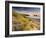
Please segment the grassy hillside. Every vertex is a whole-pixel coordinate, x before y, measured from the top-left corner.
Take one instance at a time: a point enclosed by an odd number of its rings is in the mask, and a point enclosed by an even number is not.
[[[12,15],[12,21],[13,27],[13,31],[22,31],[33,30],[38,30],[39,29],[39,25],[33,22],[31,18],[25,17],[30,15],[22,14],[21,14],[13,12]]]

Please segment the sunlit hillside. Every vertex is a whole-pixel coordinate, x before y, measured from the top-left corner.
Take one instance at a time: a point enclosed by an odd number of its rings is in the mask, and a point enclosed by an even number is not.
[[[33,19],[26,16],[30,16],[27,14],[23,14],[15,12],[13,12],[12,15],[12,26],[13,26],[12,30],[15,31],[22,31],[35,30],[39,30],[40,28],[39,23],[38,25],[39,22],[31,20]]]

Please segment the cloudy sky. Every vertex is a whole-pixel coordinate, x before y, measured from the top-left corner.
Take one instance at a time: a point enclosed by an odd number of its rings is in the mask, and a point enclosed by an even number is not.
[[[32,12],[40,12],[40,8],[30,7],[12,7],[13,10],[20,11]]]

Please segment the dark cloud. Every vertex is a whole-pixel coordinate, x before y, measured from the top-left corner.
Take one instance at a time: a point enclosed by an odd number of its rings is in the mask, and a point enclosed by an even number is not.
[[[14,10],[21,11],[33,12],[40,12],[40,8],[30,7],[12,7]]]

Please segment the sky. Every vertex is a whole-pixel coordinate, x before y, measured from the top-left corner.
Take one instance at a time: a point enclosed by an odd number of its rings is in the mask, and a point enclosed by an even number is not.
[[[32,12],[40,12],[40,8],[30,7],[12,7],[13,10],[21,11]]]

